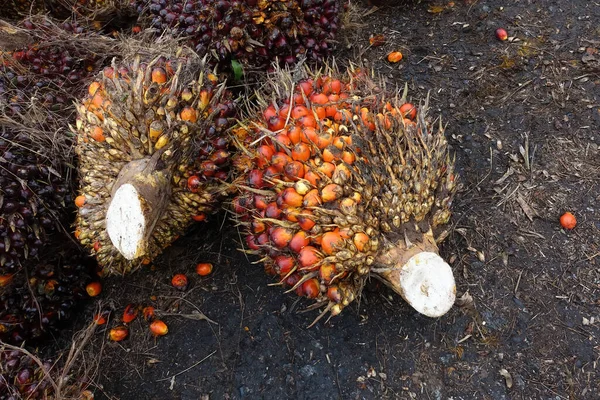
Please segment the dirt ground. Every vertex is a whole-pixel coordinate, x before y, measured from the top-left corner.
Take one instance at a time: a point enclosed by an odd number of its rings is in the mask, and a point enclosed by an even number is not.
[[[600,399],[600,73],[600,3],[592,0],[487,0],[458,2],[420,3],[374,9],[363,17],[364,27],[357,30],[358,38],[339,54],[364,59],[394,84],[408,83],[414,100],[423,98],[430,90],[434,113],[442,114],[463,185],[456,199],[452,233],[441,250],[454,269],[461,303],[442,318],[430,319],[419,315],[374,279],[367,287],[361,299],[337,317],[307,329],[319,311],[300,313],[309,303],[282,292],[261,269],[237,250],[239,239],[236,227],[221,213],[176,244],[150,268],[123,279],[107,279],[101,301],[120,314],[127,303],[152,305],[165,311],[170,334],[155,340],[140,317],[131,326],[131,338],[118,344],[106,342],[102,329],[95,337],[91,350],[104,355],[96,379],[96,398],[125,399],[278,399]],[[173,273],[187,273],[192,282],[187,292],[176,292],[169,284]],[[579,222],[573,231],[562,230],[557,220],[564,211],[573,211]],[[213,262],[216,270],[204,279],[193,273],[196,262]],[[388,39],[382,47],[369,47],[369,35],[381,33]],[[393,50],[403,51],[404,58],[399,64],[389,64],[384,57]],[[510,39],[501,43],[493,33],[498,26],[507,29]],[[92,309],[80,319],[91,319]]]

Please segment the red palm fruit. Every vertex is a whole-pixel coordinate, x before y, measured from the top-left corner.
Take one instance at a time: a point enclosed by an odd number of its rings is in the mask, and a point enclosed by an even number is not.
[[[335,275],[336,271],[335,268],[335,264],[331,263],[325,263],[319,267],[319,274],[320,278],[323,282],[328,283],[332,280]]]
[[[293,232],[285,228],[281,227],[277,227],[272,230],[270,234],[270,238],[274,245],[279,248],[283,248],[286,247],[293,237]]]
[[[177,289],[182,291],[186,290],[188,285],[188,281],[187,277],[183,274],[177,274],[172,277],[171,283],[173,287]]]
[[[334,254],[338,249],[343,247],[344,243],[344,239],[341,236],[338,229],[338,231],[327,232],[322,235],[321,240],[321,249],[325,254],[330,255]]]
[[[290,249],[295,253],[299,253],[302,249],[310,244],[310,240],[308,239],[307,234],[305,231],[298,231],[293,237],[289,244]]]
[[[299,207],[303,205],[303,196],[297,193],[293,187],[285,189],[278,198],[278,203],[281,202],[281,207]]]
[[[309,160],[311,156],[311,152],[310,147],[308,144],[304,143],[300,142],[302,143],[297,143],[293,148],[291,154],[292,159],[298,161],[304,162]]]
[[[299,227],[305,231],[310,231],[316,224],[314,213],[310,210],[303,210],[297,217]]]
[[[86,290],[87,294],[91,297],[95,297],[99,295],[102,291],[102,286],[100,282],[91,282],[86,286]]]
[[[127,305],[123,313],[122,320],[125,323],[129,323],[133,321],[137,316],[138,311],[137,307],[133,304],[128,304],[130,305]]]
[[[163,336],[167,334],[168,332],[168,328],[166,324],[163,321],[159,320],[154,320],[150,325],[149,329],[154,336]]]
[[[336,303],[340,303],[342,299],[341,293],[340,292],[338,286],[334,285],[329,287],[327,292],[327,296],[332,302]]]
[[[369,237],[364,233],[360,232],[356,234],[355,234],[353,238],[353,242],[356,247],[358,251],[363,251],[368,244],[369,242]]]
[[[334,184],[329,184],[323,188],[320,194],[321,194],[321,198],[325,203],[330,202],[331,202],[338,199],[342,196],[343,196],[343,189],[340,185]]]
[[[285,276],[295,267],[296,263],[294,258],[289,256],[277,256],[275,259],[275,265],[277,266],[277,270],[280,276]]]
[[[265,217],[270,218],[276,219],[280,217],[282,212],[280,208],[278,206],[276,202],[273,202],[268,204],[265,210]]]
[[[155,308],[151,306],[147,306],[143,308],[142,313],[144,320],[148,321],[152,321],[155,317]]]
[[[118,342],[123,340],[127,338],[129,335],[129,329],[125,326],[117,326],[119,327],[112,328],[109,332],[109,339],[112,341]]]
[[[304,196],[303,201],[303,206],[308,208],[312,207],[316,207],[323,203],[320,195],[318,189],[312,189]]]
[[[417,114],[417,110],[415,106],[410,103],[406,103],[399,107],[399,109],[400,113],[406,118],[413,120],[415,119]]]
[[[319,283],[317,279],[309,279],[302,284],[302,291],[305,296],[312,299],[317,298],[320,294],[320,290]]]
[[[298,257],[298,261],[302,269],[307,269],[311,270],[317,268],[318,268],[318,263],[322,258],[317,248],[311,246],[307,246],[300,250]]]
[[[275,151],[273,147],[268,145],[261,145],[257,151],[258,155],[257,165],[259,168],[263,168],[267,166],[270,162],[271,158],[275,153]]]

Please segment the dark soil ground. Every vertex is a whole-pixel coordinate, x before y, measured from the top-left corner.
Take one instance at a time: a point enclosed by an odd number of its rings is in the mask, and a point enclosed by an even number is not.
[[[146,323],[139,318],[131,325],[131,338],[118,344],[106,342],[104,332],[97,333],[91,345],[92,352],[104,352],[95,381],[97,398],[126,399],[285,398],[308,399],[600,399],[600,84],[600,83],[600,2],[584,0],[484,0],[416,4],[375,9],[363,17],[364,25],[341,55],[367,61],[393,84],[407,85],[416,101],[431,92],[432,113],[442,115],[464,185],[456,199],[451,234],[441,250],[454,269],[461,303],[439,320],[420,316],[397,296],[373,279],[360,300],[336,317],[307,329],[319,311],[300,313],[309,303],[268,284],[274,282],[256,265],[237,250],[239,239],[236,227],[222,213],[173,246],[155,265],[123,279],[109,279],[102,297],[120,314],[127,303],[151,305],[171,313],[162,317],[169,325],[169,334],[157,340],[150,336]],[[173,273],[186,273],[191,279],[190,289],[182,294],[169,286]],[[565,210],[576,214],[579,223],[573,231],[562,230],[557,219]],[[216,270],[204,279],[193,273],[196,262],[213,262]],[[377,48],[369,47],[370,34],[384,34],[388,43]],[[404,58],[399,64],[389,64],[384,57],[393,50],[403,51]],[[510,39],[501,43],[493,33],[500,26],[509,32]]]

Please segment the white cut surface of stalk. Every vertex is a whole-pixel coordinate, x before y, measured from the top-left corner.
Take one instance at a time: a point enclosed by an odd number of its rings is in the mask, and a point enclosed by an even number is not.
[[[404,298],[412,307],[420,313],[430,317],[440,317],[450,310],[455,301],[456,293],[456,286],[451,267],[437,254],[432,252],[421,252],[411,257],[408,261],[402,268],[400,272],[400,283]]]
[[[146,234],[146,228],[147,224],[142,207],[140,195],[135,187],[130,184],[123,184],[118,188],[113,197],[108,209],[106,219],[106,229],[110,239],[113,244],[126,259],[131,260],[135,259],[143,250],[143,246]]]

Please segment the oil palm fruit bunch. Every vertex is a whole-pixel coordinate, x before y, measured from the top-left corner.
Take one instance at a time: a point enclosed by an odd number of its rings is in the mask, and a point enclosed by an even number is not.
[[[195,221],[201,221],[227,189],[226,181],[229,174],[230,142],[224,132],[233,122],[236,108],[230,96],[219,83],[216,75],[205,67],[205,63],[183,55],[170,58],[158,57],[144,63],[140,57],[121,66],[114,65],[105,69],[89,87],[88,95],[79,106],[76,126],[80,181],[79,195],[75,200],[78,210],[75,235],[83,245],[91,250],[108,273],[124,273],[152,260]]]
[[[73,113],[72,101],[78,90],[86,86],[81,83],[95,70],[101,59],[89,49],[76,41],[57,42],[56,38],[70,38],[75,33],[85,32],[76,22],[66,22],[59,26],[45,18],[23,20],[18,31],[30,36],[29,45],[0,55],[0,97],[4,100],[0,106],[0,112],[7,116],[26,115],[26,120],[41,123],[56,116],[56,113]]]
[[[142,15],[150,13],[147,24],[161,33],[167,31],[177,35],[188,37],[199,54],[214,54],[223,67],[228,67],[233,59],[247,67],[261,68],[269,65],[277,59],[281,64],[292,64],[304,56],[309,61],[320,62],[330,54],[340,22],[340,17],[343,7],[340,0],[277,0],[273,1],[259,0],[198,0],[194,1],[180,0],[150,0],[132,0],[138,11]]]
[[[441,124],[435,129],[427,118],[427,102],[418,108],[406,102],[406,89],[402,98],[388,93],[362,70],[351,69],[343,76],[333,70],[324,75],[313,75],[307,72],[305,78],[295,82],[289,73],[278,71],[270,78],[269,97],[261,96],[260,108],[234,131],[241,150],[246,154],[235,163],[241,174],[237,184],[241,194],[233,200],[233,207],[244,230],[247,252],[260,256],[267,272],[277,276],[281,284],[301,295],[316,300],[316,306],[326,307],[319,318],[329,312],[335,316],[359,295],[368,276],[379,276],[418,311],[429,316],[441,316],[454,304],[455,284],[451,269],[438,254],[437,241],[445,236],[440,231],[451,215],[449,208],[456,186],[456,178]]]
[[[0,340],[7,343],[20,344],[24,341],[34,341],[43,339],[50,333],[55,331],[71,319],[77,309],[87,297],[86,286],[91,280],[95,272],[96,264],[93,259],[82,257],[78,255],[66,255],[62,253],[47,260],[33,263],[18,271],[6,274],[0,275]]]
[[[8,123],[0,122],[0,276],[14,273],[26,259],[36,257],[45,242],[47,234],[51,234],[55,229],[60,216],[59,210],[72,203],[67,182],[52,167],[52,163],[35,150],[38,144],[33,143],[31,133]]]

